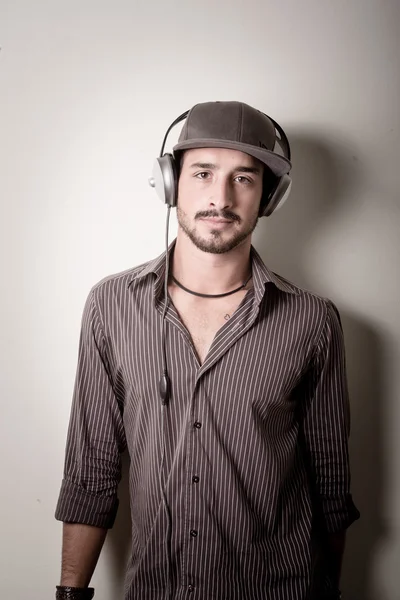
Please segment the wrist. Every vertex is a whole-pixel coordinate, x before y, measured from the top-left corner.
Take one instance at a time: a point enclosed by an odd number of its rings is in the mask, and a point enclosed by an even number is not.
[[[65,586],[56,586],[56,600],[91,600],[94,595],[94,588],[85,588]]]

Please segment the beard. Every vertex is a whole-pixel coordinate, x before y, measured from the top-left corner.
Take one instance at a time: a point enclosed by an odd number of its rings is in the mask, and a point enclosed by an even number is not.
[[[244,228],[234,231],[228,239],[224,239],[223,232],[217,229],[210,231],[209,237],[201,236],[196,229],[195,225],[191,226],[187,214],[177,206],[177,218],[179,226],[195,246],[200,250],[207,253],[220,254],[226,253],[232,250],[242,243],[246,238],[252,234],[258,222],[258,211],[252,215],[250,219]],[[196,213],[194,221],[202,218],[213,217],[221,218],[230,220],[241,225],[242,219],[237,215],[227,210],[217,211],[210,210]]]

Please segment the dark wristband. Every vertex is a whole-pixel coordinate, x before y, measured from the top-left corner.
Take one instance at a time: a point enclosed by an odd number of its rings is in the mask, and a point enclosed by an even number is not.
[[[84,588],[64,586],[56,586],[56,600],[91,600],[94,595],[94,588]]]

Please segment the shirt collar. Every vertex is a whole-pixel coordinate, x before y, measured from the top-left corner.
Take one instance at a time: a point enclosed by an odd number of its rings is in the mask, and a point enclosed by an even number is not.
[[[128,282],[128,288],[132,285],[140,282],[146,279],[148,276],[153,275],[153,279],[155,279],[153,292],[155,302],[159,301],[161,297],[164,283],[166,260],[166,255],[164,251],[163,253],[154,259],[142,265],[142,268],[135,270]],[[168,249],[168,255],[169,257],[175,244],[175,239],[170,245]]]
[[[253,246],[251,248],[251,254],[253,281],[256,299],[260,302],[265,292],[267,284],[272,284],[283,292],[291,294],[299,294],[298,289],[288,281],[272,271],[267,267]],[[135,272],[130,279],[128,283],[129,287],[134,282],[142,280],[150,274],[155,275],[155,280],[154,295],[155,299],[159,298],[164,284],[165,266],[165,251],[162,254],[145,264],[142,269]],[[176,239],[169,245],[168,252],[169,257],[175,245]]]

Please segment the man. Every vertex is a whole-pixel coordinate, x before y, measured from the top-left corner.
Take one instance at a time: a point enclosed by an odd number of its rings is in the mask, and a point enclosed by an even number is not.
[[[290,160],[274,153],[275,129],[269,118],[244,103],[197,104],[189,114],[174,154],[179,165],[177,201],[178,234],[169,251],[168,307],[164,292],[165,256],[100,282],[92,289],[84,311],[75,391],[67,445],[65,474],[55,517],[64,521],[62,576],[57,598],[91,598],[90,580],[108,529],[112,527],[116,512],[121,453],[127,446],[131,460],[129,482],[132,523],[132,553],[126,577],[126,600],[192,599],[201,600],[295,600],[339,598],[339,576],[346,528],[359,516],[350,496],[348,452],[349,412],[342,333],[337,310],[330,301],[303,290],[268,270],[250,243],[252,232],[282,177],[290,171]],[[160,398],[159,385],[163,368],[170,390]]]

